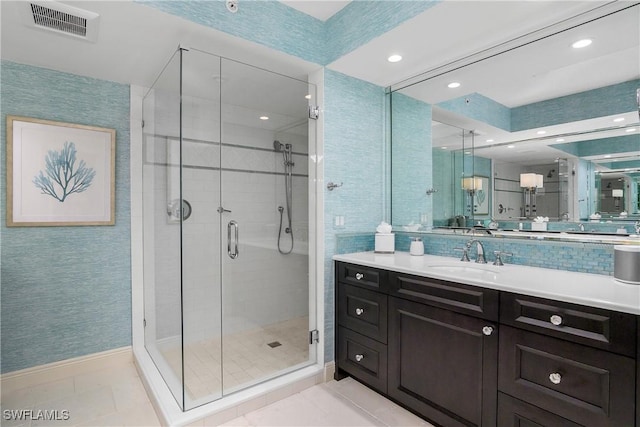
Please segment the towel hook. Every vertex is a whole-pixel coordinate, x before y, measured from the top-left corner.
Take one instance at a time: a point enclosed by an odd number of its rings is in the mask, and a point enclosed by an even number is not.
[[[333,191],[336,188],[338,188],[342,186],[343,184],[343,182],[340,182],[340,184],[332,183],[334,182],[330,182],[327,184],[327,188],[329,191]]]

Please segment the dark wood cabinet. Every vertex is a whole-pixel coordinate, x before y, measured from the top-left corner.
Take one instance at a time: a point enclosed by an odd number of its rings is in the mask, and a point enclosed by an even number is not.
[[[438,426],[557,427],[640,427],[640,316],[425,277],[338,262],[336,268],[336,380],[350,375]]]
[[[438,279],[416,276],[401,273],[389,272],[390,294],[402,298],[457,312],[498,322],[499,308],[499,292],[475,286],[451,282]]]
[[[574,343],[502,325],[500,330],[499,379],[499,387],[500,391],[582,425],[597,426],[633,426],[635,422],[635,360],[627,357]]]
[[[336,274],[337,282],[341,283],[348,284],[379,291],[386,292],[387,288],[387,271],[363,266],[345,263],[337,263]]]
[[[598,348],[635,358],[636,346],[635,334],[629,334],[635,330],[636,316],[629,314],[563,302],[504,292],[501,295],[500,322],[519,328]]]
[[[511,397],[503,393],[498,393],[498,413],[497,426],[502,427],[585,427],[581,425],[546,411],[517,399]]]
[[[337,358],[336,362],[342,371],[346,372],[375,389],[383,393],[387,393],[387,347],[379,342],[343,327],[338,327],[338,337]]]
[[[338,299],[339,303],[337,308],[338,324],[385,344],[387,343],[387,295],[356,287],[349,285],[343,285],[338,287]]]
[[[437,424],[449,426],[496,426],[497,359],[498,341],[497,324],[485,320],[398,298],[389,297],[389,343],[388,394],[401,403],[415,410]]]

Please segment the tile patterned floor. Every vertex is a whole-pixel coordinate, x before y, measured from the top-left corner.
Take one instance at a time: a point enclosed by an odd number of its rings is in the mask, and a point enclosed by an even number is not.
[[[133,363],[123,366],[113,367],[18,390],[10,394],[2,394],[2,409],[69,410],[70,418],[65,421],[10,421],[2,419],[1,425],[8,427],[71,426],[161,426],[145,391]],[[318,426],[354,427],[359,426],[433,426],[350,378],[346,378],[340,382],[332,381],[312,387],[228,421],[219,422],[222,416],[229,420],[233,412],[227,410],[225,414],[217,414],[193,424],[191,426]]]
[[[407,426],[418,426],[433,427],[432,425],[364,386],[351,378],[347,378],[338,382],[332,381],[309,388],[301,392],[222,424],[227,427],[254,426],[336,426],[342,427],[373,426],[390,426],[394,427]],[[206,421],[202,426],[207,426]]]
[[[1,397],[2,418],[0,424],[4,427],[77,426],[159,426],[160,424],[132,361],[123,365],[95,371],[21,389],[8,393],[3,389]],[[62,411],[68,411],[69,419],[57,421],[31,420],[5,420],[5,410],[33,410],[35,415],[38,410],[59,411],[58,418],[64,418]]]
[[[259,382],[285,369],[307,362],[309,358],[308,331],[308,317],[300,317],[261,328],[227,336],[224,340],[223,352],[224,367],[221,366],[221,345],[220,340],[198,342],[187,346],[184,353],[185,363],[185,384],[188,395],[191,399],[197,401],[210,396],[220,396],[222,384],[227,394],[241,387]],[[160,350],[178,378],[182,368],[181,363],[182,352],[179,347]],[[277,342],[279,346],[271,347],[267,344]]]

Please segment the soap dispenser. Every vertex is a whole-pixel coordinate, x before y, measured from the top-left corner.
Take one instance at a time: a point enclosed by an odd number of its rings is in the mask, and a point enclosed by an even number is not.
[[[411,239],[410,250],[409,249],[410,255],[416,256],[420,256],[424,255],[424,245],[422,239],[419,237],[412,237]]]

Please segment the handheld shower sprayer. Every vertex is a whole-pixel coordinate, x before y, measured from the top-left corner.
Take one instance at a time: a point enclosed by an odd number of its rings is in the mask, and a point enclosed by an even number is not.
[[[292,170],[295,164],[292,160],[292,148],[291,144],[282,144],[279,140],[274,140],[273,144],[275,152],[282,152],[283,156],[283,163],[285,178],[286,214],[287,214],[288,225],[284,229],[285,234],[290,234],[291,244],[289,250],[283,250],[280,246],[283,228],[283,220],[285,208],[282,206],[277,207],[280,215],[280,223],[278,235],[278,251],[282,254],[288,254],[293,251],[294,241],[292,222]]]

